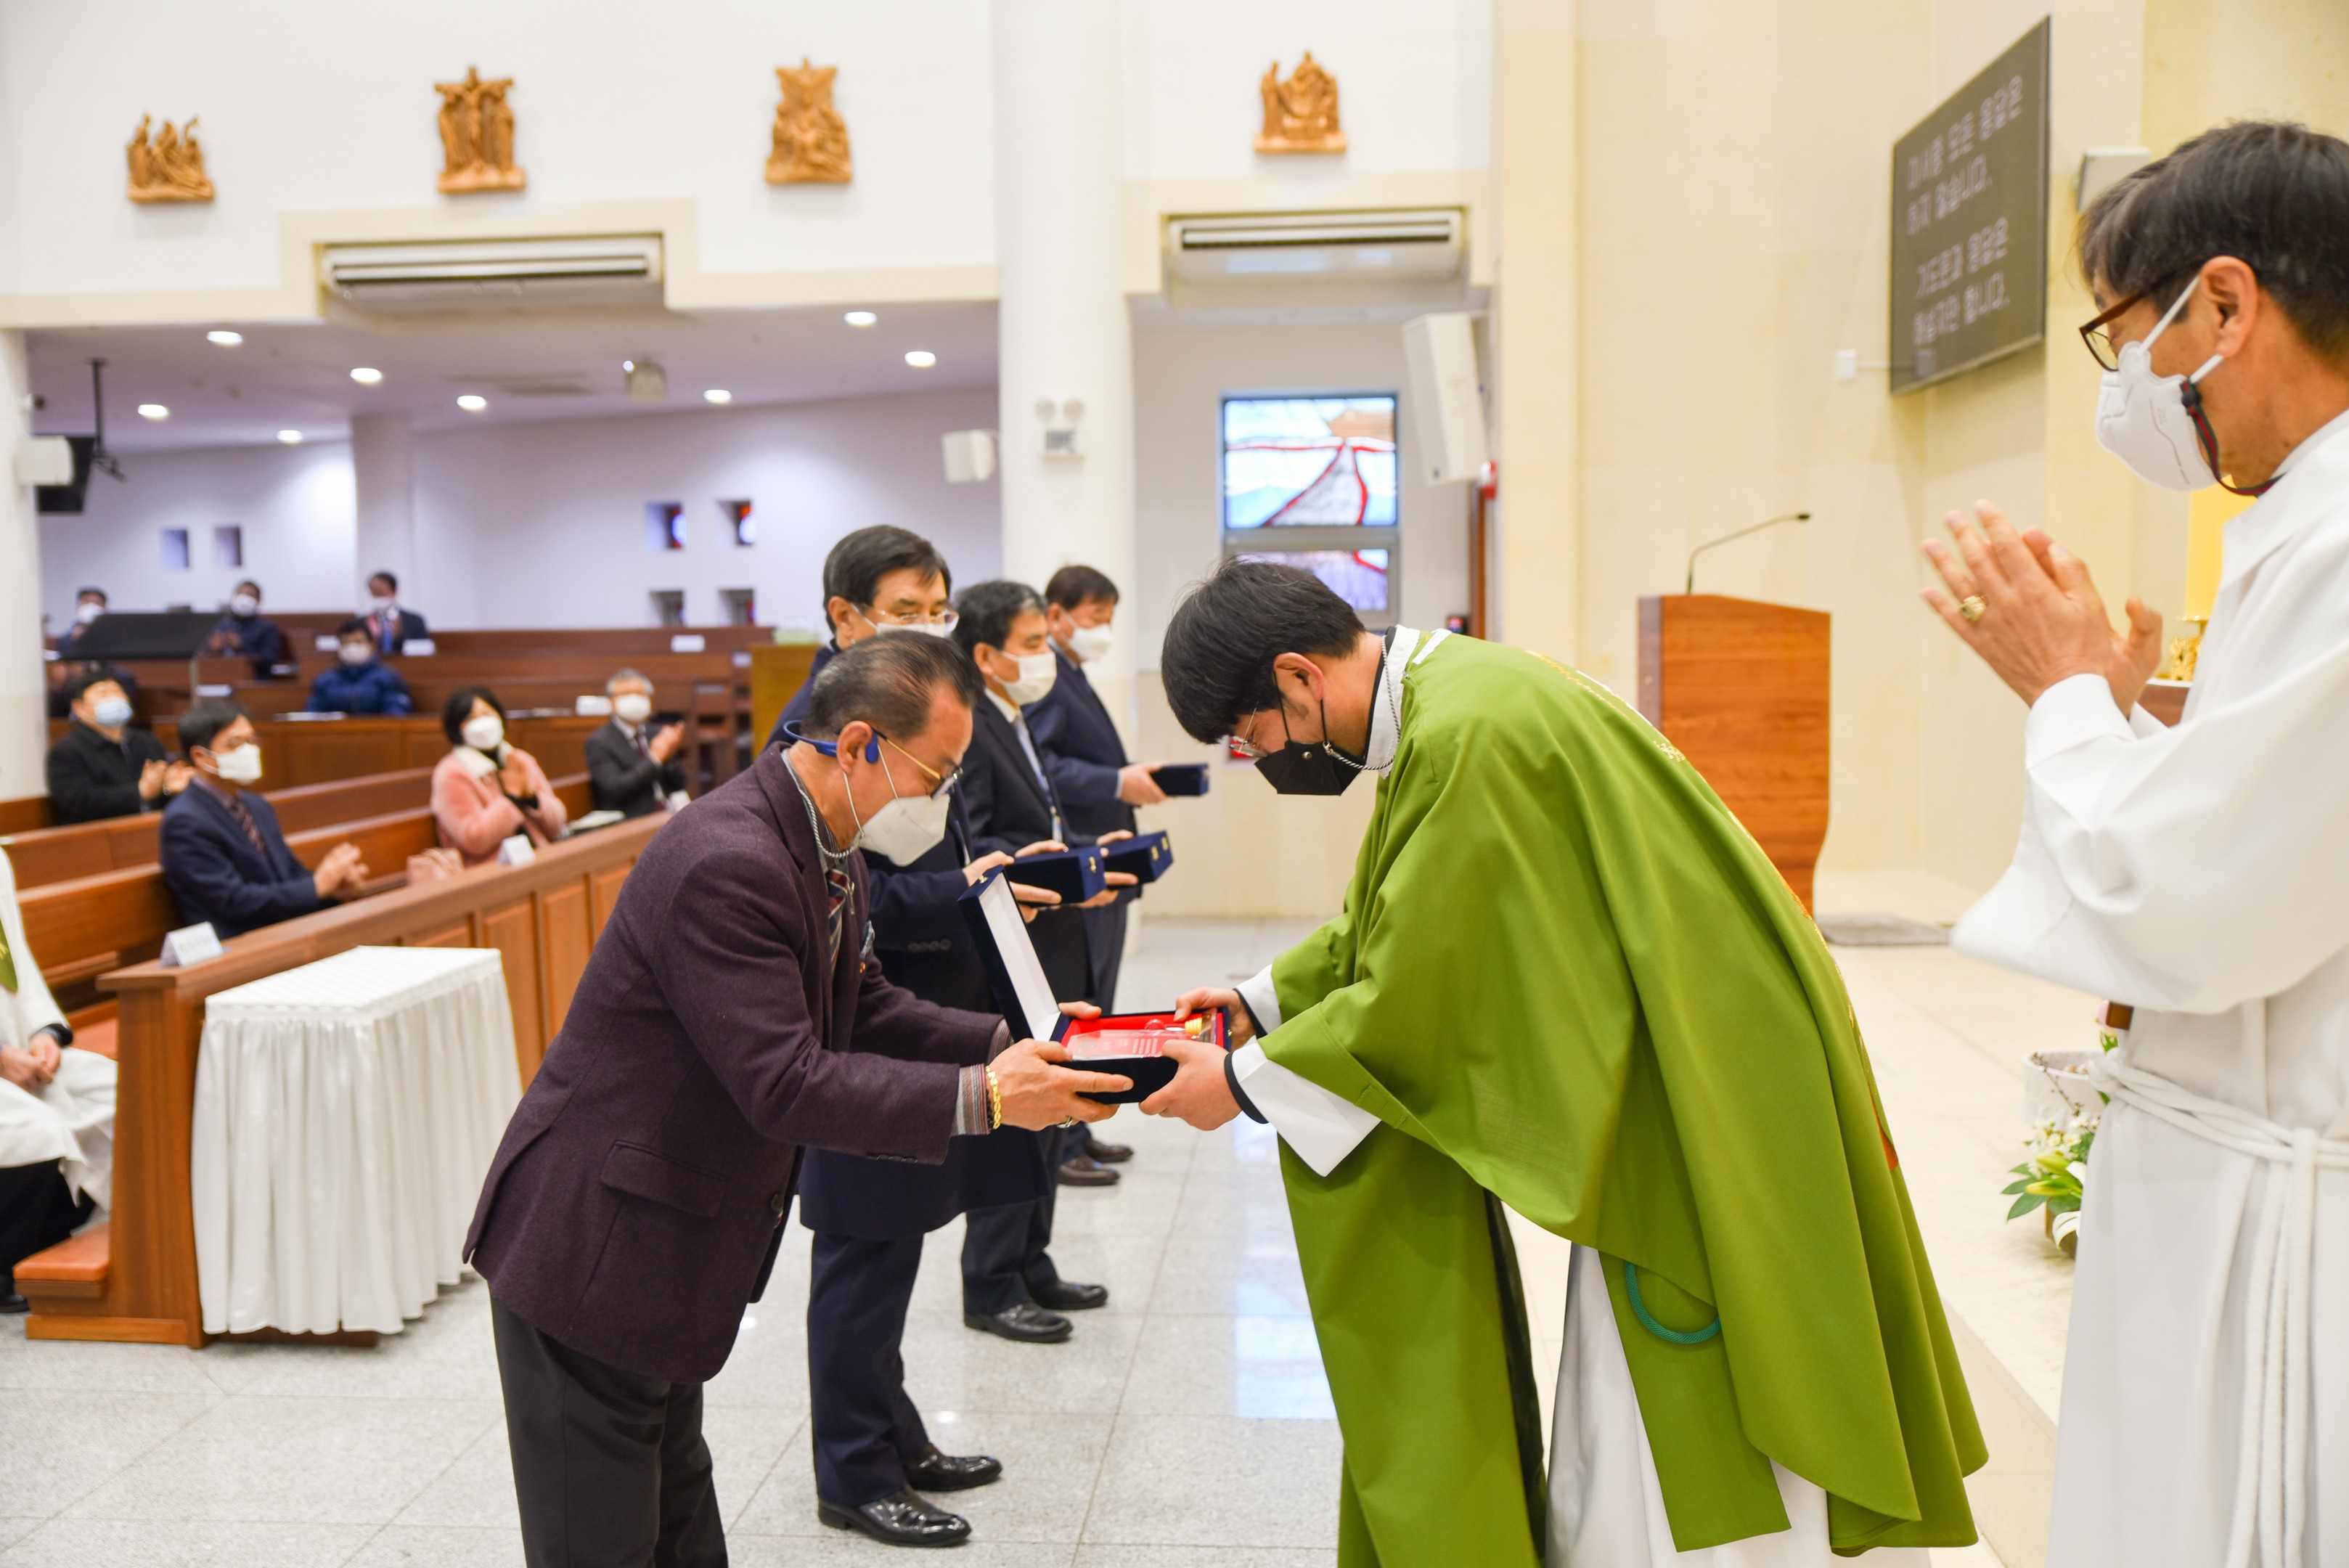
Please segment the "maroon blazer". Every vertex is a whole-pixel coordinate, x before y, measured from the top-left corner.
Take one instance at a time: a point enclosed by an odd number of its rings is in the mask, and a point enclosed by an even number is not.
[[[983,1061],[999,1022],[995,1016],[934,1006],[888,982],[876,961],[860,961],[870,904],[862,857],[850,861],[854,885],[837,966],[830,960],[823,875],[808,812],[781,749],[768,749],[750,769],[692,805],[653,838],[631,871],[579,983],[565,1022],[513,1116],[486,1180],[465,1249],[500,1303],[563,1344],[631,1373],[674,1381],[708,1380],[726,1363],[744,1305],[762,1290],[805,1146],[937,1163],[947,1154],[961,1065]]]

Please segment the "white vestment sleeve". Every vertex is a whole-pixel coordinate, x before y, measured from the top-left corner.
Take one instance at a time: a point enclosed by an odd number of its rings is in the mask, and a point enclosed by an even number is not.
[[[1952,933],[1959,950],[2117,1001],[2166,1011],[2213,1013],[2286,991],[2349,943],[2349,881],[2339,874],[2340,849],[2349,836],[2349,647],[2337,644],[2243,700],[2216,704],[2172,729],[2151,728],[2120,713],[2102,676],[2078,675],[2042,693],[2024,727],[2026,792],[2021,836],[2012,867]]]
[[[1252,1042],[1233,1054],[1233,1073],[1248,1098],[1296,1153],[1320,1176],[1327,1177],[1379,1123],[1379,1117],[1268,1058],[1259,1043]]]
[[[1268,1033],[1281,1025],[1282,1018],[1277,991],[1273,981],[1271,966],[1268,965],[1257,974],[1237,987],[1259,1033]]]

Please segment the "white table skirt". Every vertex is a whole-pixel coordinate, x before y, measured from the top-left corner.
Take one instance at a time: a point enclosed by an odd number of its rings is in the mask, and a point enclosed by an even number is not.
[[[195,1082],[191,1179],[202,1311],[206,1333],[397,1331],[460,1276],[461,1248],[481,1183],[521,1093],[512,1028],[499,953],[495,950],[360,948],[212,995],[208,1002]]]

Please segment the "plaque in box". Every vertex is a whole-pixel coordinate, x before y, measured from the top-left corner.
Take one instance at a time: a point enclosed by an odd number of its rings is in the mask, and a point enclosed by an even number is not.
[[[1166,1044],[1186,1038],[1207,1040],[1228,1049],[1227,1019],[1220,1010],[1175,1023],[1170,1008],[1158,1013],[1107,1014],[1092,1019],[1071,1019],[1058,1009],[1003,868],[996,868],[961,896],[960,905],[1003,1011],[1017,1034],[1060,1041],[1069,1047],[1074,1065],[1129,1078],[1133,1087],[1122,1092],[1085,1096],[1102,1103],[1138,1102],[1171,1082],[1179,1064],[1164,1052]]]

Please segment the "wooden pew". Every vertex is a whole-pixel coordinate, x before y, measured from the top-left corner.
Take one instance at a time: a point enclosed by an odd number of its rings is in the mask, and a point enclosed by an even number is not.
[[[179,970],[142,962],[105,975],[104,987],[120,1000],[118,1047],[119,1075],[112,1208],[101,1241],[83,1238],[26,1261],[17,1270],[18,1289],[33,1302],[27,1337],[203,1345],[189,1183],[193,1087],[205,999],[217,992],[362,945],[493,947],[502,953],[522,1075],[526,1084],[562,1023],[595,942],[638,854],[666,819],[657,814],[547,847],[528,867],[490,867],[316,913],[233,939],[219,960]]]
[[[52,826],[47,795],[41,795],[0,800],[0,836],[8,836],[47,828]]]
[[[150,813],[0,836],[0,847],[9,855],[19,889],[155,862],[161,814]],[[264,792],[284,830],[290,834],[334,824],[429,806],[431,770],[418,768],[317,784],[289,787]]]
[[[151,863],[43,885],[19,893],[27,944],[61,1006],[70,1012],[97,1004],[97,990],[89,983],[108,971],[154,958],[166,933],[183,923],[158,865]],[[286,835],[288,846],[304,865],[315,867],[333,847],[346,840],[357,844],[374,876],[369,891],[403,885],[407,857],[438,843],[436,827],[429,805],[352,821],[321,825]],[[583,815],[588,807],[589,785],[584,774],[551,781],[571,816]]]

